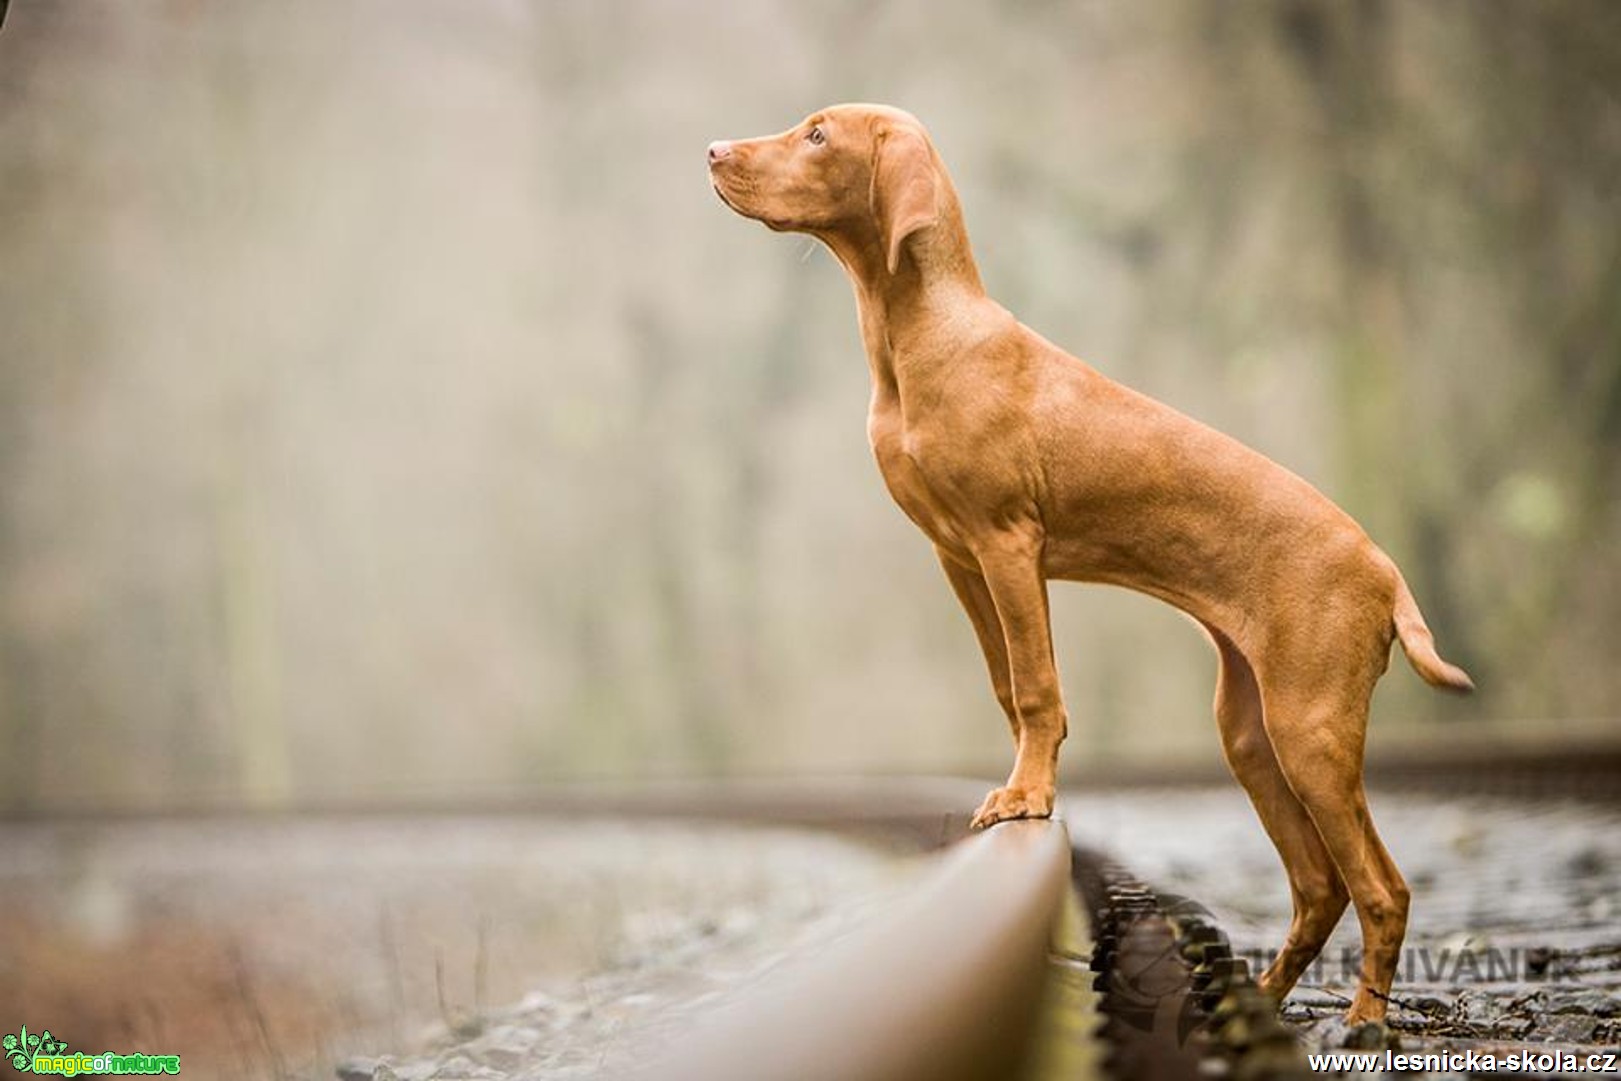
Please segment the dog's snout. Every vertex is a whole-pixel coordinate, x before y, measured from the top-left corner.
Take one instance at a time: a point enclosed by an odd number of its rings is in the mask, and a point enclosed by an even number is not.
[[[724,160],[732,155],[732,143],[723,140],[713,142],[709,144],[707,152],[708,161],[712,165]]]

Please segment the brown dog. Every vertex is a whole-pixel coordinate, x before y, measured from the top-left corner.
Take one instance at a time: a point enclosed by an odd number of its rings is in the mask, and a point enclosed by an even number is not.
[[[1319,951],[1351,899],[1359,916],[1365,950],[1359,989],[1346,1017],[1352,1023],[1382,1019],[1406,924],[1409,891],[1373,826],[1362,787],[1367,705],[1396,637],[1425,681],[1462,692],[1473,686],[1465,672],[1443,661],[1400,571],[1351,518],[1301,478],[1237,442],[1103,376],[1028,329],[983,292],[952,183],[920,122],[901,110],[873,105],[842,105],[819,111],[782,134],[709,146],[712,185],[729,207],[774,229],[810,233],[831,248],[852,279],[873,381],[868,434],[885,482],[897,503],[934,543],[947,577],[973,623],[1017,748],[1011,776],[977,810],[975,826],[1052,813],[1058,750],[1067,726],[1050,640],[1046,579],[1106,582],[1157,596],[1190,614],[1207,628],[1221,658],[1215,709],[1226,760],[1252,801],[1287,870],[1295,912],[1286,944],[1260,983],[1281,1000]]]

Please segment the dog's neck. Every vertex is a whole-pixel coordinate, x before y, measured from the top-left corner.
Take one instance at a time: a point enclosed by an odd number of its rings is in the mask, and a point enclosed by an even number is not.
[[[841,234],[820,236],[844,267],[854,286],[861,330],[877,395],[898,394],[902,382],[933,373],[915,370],[925,359],[947,355],[947,351],[921,348],[923,339],[941,333],[941,312],[965,310],[987,299],[970,249],[955,192],[946,191],[941,198],[941,214],[936,222],[907,238],[895,273],[889,273],[885,248],[877,234],[852,237]]]

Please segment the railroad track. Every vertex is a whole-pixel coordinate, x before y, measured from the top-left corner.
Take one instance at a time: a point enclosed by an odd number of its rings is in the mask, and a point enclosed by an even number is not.
[[[755,816],[925,837],[933,830],[944,848],[913,890],[860,928],[811,957],[786,965],[708,1018],[692,1036],[654,1058],[639,1076],[650,1081],[800,1081],[895,1081],[955,1079],[1054,1081],[1101,1078],[1183,1081],[1212,1076],[1281,1081],[1310,1075],[1302,1049],[1255,986],[1244,960],[1234,957],[1224,934],[1198,905],[1154,891],[1109,856],[1073,845],[1062,821],[1010,822],[970,837],[958,821],[926,812],[868,807],[848,795],[830,820],[824,803],[776,795],[749,809]]]
[[[1311,1074],[1299,1044],[1255,986],[1244,960],[1234,957],[1225,936],[1198,906],[1158,894],[1102,854],[1072,847],[1061,821],[1007,823],[956,843],[906,899],[827,951],[781,971],[713,1018],[695,1036],[649,1064],[642,1077],[664,1081],[797,1081],[816,1078],[867,1081],[963,1079],[1061,1081],[1100,1077],[1152,1081],[1186,1081],[1215,1075],[1255,1081],[1298,1079]]]
[[[1076,842],[1062,821],[1008,823],[969,836],[964,817],[938,809],[973,806],[978,787],[947,781],[899,786],[856,783],[840,788],[783,784],[595,794],[596,809],[630,815],[788,824],[860,833],[935,853],[914,884],[859,925],[742,987],[651,1056],[639,1079],[905,1081],[912,1079],[1104,1079],[1278,1081],[1313,1076],[1306,1051],[1338,1048],[1348,1034],[1323,1027],[1344,1007],[1331,991],[1308,981],[1280,1015],[1252,981],[1253,927],[1223,928],[1199,900],[1164,892],[1176,874],[1146,882],[1112,855]],[[1536,992],[1549,1017],[1524,1025],[1508,1014],[1480,1014],[1483,991],[1467,990],[1451,1002],[1433,987],[1402,985],[1391,1025],[1407,1052],[1512,1052],[1515,1038],[1564,1039],[1550,1050],[1601,1051],[1616,1039],[1621,1005],[1621,946],[1594,900],[1583,897],[1588,923],[1558,928],[1549,960],[1576,982]],[[1402,786],[1447,793],[1403,811],[1418,822],[1434,807],[1453,809],[1483,831],[1518,829],[1525,838],[1562,830],[1581,860],[1603,870],[1605,856],[1588,850],[1621,820],[1588,768],[1576,799],[1546,762],[1518,774],[1499,761],[1490,772],[1444,765],[1403,775]],[[1145,796],[1122,792],[1088,796],[1082,815],[1102,803],[1118,803],[1120,815],[1145,817],[1146,803],[1171,806],[1136,836],[1116,830],[1115,844],[1126,848],[1199,815],[1201,806],[1164,789]],[[1479,920],[1481,894],[1491,890],[1488,872],[1423,885],[1421,910]],[[1590,1017],[1557,1013],[1586,994]],[[1558,1061],[1521,1076],[1564,1076]],[[1529,842],[1508,836],[1505,860]],[[1236,872],[1217,865],[1207,883]]]
[[[1274,855],[1234,785],[1104,789],[1080,783],[1062,807],[1072,822],[1010,824],[970,837],[965,817],[983,789],[963,781],[793,783],[781,781],[606,790],[596,786],[401,817],[397,812],[14,823],[6,829],[8,939],[14,1015],[48,1014],[53,1028],[84,1044],[173,1045],[202,1076],[339,1076],[349,1081],[549,1080],[627,1076],[652,1051],[655,1076],[865,1078],[1284,1077],[1301,1074],[1300,1049],[1339,1048],[1333,1026],[1356,975],[1332,941],[1326,971],[1309,973],[1277,1021],[1248,979],[1282,939],[1289,903]],[[1621,812],[1599,756],[1586,754],[1564,765],[1545,756],[1521,770],[1505,755],[1409,770],[1374,793],[1374,807],[1415,890],[1412,960],[1398,977],[1390,1024],[1406,1051],[1610,1051],[1621,1041]],[[415,1042],[408,1034],[431,1016],[436,993],[444,1031]],[[483,995],[487,940],[493,994]]]

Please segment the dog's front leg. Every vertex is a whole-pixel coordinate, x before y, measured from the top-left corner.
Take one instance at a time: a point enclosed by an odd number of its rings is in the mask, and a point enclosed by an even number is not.
[[[1013,696],[1013,686],[1005,633],[989,588],[983,576],[937,546],[936,552],[950,584],[971,622],[985,659],[995,698],[1005,714],[1016,749],[1020,739],[1020,724]]]
[[[1002,820],[1049,816],[1053,808],[1059,747],[1067,732],[1067,720],[1052,651],[1046,583],[1041,569],[1043,538],[1039,527],[1034,524],[996,534],[974,550],[1003,629],[1010,673],[1013,708],[1018,721],[1016,762],[1005,786],[990,793],[975,814],[972,825],[981,829]]]

